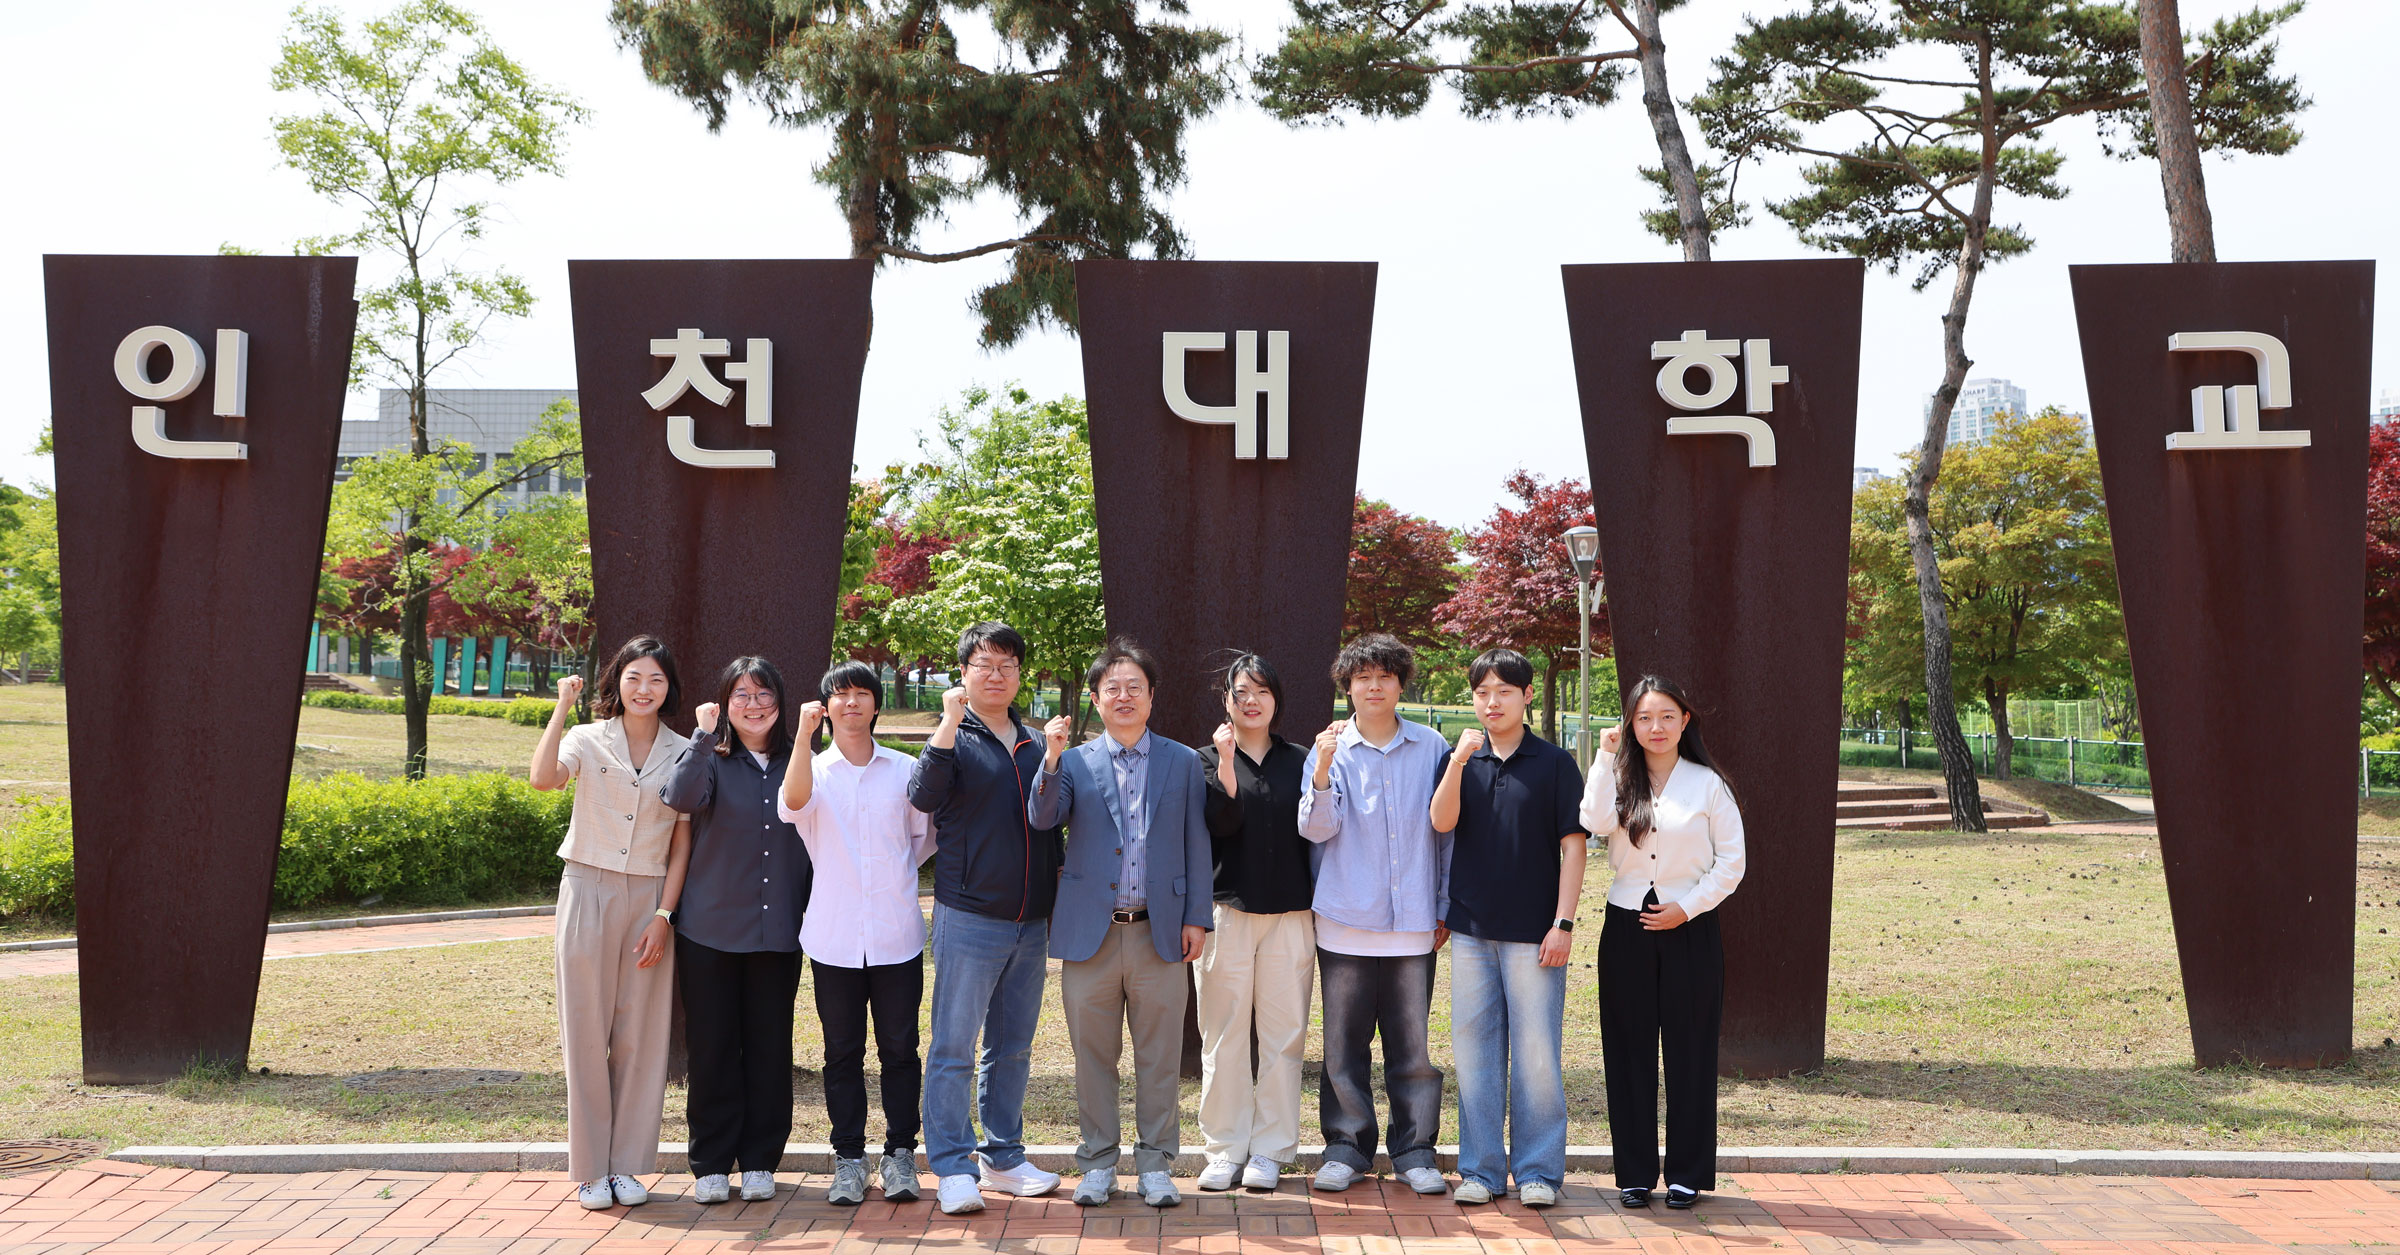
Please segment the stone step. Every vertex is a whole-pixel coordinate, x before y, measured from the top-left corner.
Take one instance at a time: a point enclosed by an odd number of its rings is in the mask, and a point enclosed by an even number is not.
[[[1936,799],[1942,796],[1941,787],[1933,785],[1856,781],[1841,781],[1838,786],[1838,799],[1844,803],[1870,801]]]
[[[1953,827],[1946,809],[1936,815],[1854,820],[1846,816],[1837,817],[1837,828],[1856,830],[1911,831],[1949,830]],[[2047,826],[2051,818],[2044,812],[2003,812],[1986,810],[1986,827],[1991,830],[2030,828]]]

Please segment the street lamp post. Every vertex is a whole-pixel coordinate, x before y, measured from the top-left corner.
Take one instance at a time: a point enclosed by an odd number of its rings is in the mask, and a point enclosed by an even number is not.
[[[1577,752],[1579,767],[1588,774],[1593,756],[1589,725],[1591,669],[1591,622],[1599,591],[1598,581],[1594,577],[1598,568],[1600,540],[1596,527],[1580,525],[1567,530],[1562,536],[1576,579],[1581,631]]]

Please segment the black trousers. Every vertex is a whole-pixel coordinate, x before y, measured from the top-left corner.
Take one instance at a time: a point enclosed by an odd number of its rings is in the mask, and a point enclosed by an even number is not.
[[[824,1034],[824,1090],[834,1152],[838,1158],[863,1159],[868,1102],[863,1065],[871,1010],[886,1128],[885,1153],[912,1151],[918,1144],[922,1066],[919,1054],[918,1021],[924,986],[924,954],[900,963],[847,969],[812,960],[815,999]]]
[[[736,1169],[775,1171],[791,1132],[793,1111],[792,1036],[800,957],[797,952],[724,952],[678,936],[676,945],[689,1060],[688,1105],[690,1170],[695,1177],[728,1174]]]
[[[1723,990],[1723,949],[1718,917],[1713,910],[1668,931],[1644,930],[1637,910],[1607,906],[1601,938],[1599,1004],[1615,1177],[1619,1188],[1655,1188],[1660,1174],[1657,1100],[1661,1049],[1665,1058],[1666,1183],[1703,1191],[1715,1188],[1716,1086]],[[1657,904],[1654,892],[1644,904]]]
[[[1371,1170],[1379,1136],[1372,1090],[1374,1071],[1370,1047],[1380,1034],[1384,1083],[1391,1113],[1384,1143],[1395,1172],[1435,1164],[1445,1078],[1429,1059],[1429,1013],[1435,970],[1434,954],[1371,957],[1339,954],[1319,948],[1317,954],[1323,993],[1323,1062],[1320,1086],[1320,1122],[1326,1160],[1344,1162],[1363,1173]]]

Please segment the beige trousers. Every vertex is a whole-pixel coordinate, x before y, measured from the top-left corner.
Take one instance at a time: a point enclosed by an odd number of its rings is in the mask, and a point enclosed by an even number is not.
[[[1313,914],[1309,910],[1257,915],[1220,904],[1196,969],[1203,1072],[1199,1121],[1209,1157],[1242,1161],[1256,1154],[1287,1165],[1297,1159],[1303,1059],[1312,998],[1315,949]],[[1255,1025],[1259,1057],[1254,1080],[1251,1041]]]
[[[1086,962],[1062,962],[1061,993],[1074,1057],[1081,1140],[1076,1157],[1076,1171],[1116,1170],[1121,1155],[1120,1062],[1127,1027],[1133,1042],[1137,1141],[1134,1147],[1135,1172],[1170,1171],[1179,1150],[1179,1089],[1183,1023],[1189,990],[1183,963],[1162,961],[1155,949],[1149,920],[1112,924],[1097,953]]]
[[[612,872],[570,861],[564,867],[557,908],[555,961],[568,1107],[569,1177],[581,1183],[613,1174],[639,1175],[655,1172],[668,1058],[674,956],[672,948],[650,969],[636,967],[635,946],[662,899],[664,878]]]

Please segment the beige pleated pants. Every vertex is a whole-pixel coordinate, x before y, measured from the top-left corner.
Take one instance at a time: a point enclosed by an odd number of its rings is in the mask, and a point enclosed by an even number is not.
[[[674,957],[672,946],[658,963],[646,969],[636,966],[635,946],[661,902],[665,878],[612,872],[570,861],[564,867],[557,908],[555,962],[568,1108],[569,1177],[584,1183],[613,1174],[640,1175],[655,1172],[668,1059]]]
[[[1137,1140],[1133,1147],[1136,1173],[1169,1171],[1180,1150],[1179,1094],[1182,1029],[1189,989],[1183,963],[1163,961],[1157,954],[1149,921],[1114,923],[1090,960],[1061,963],[1061,996],[1074,1057],[1081,1141],[1074,1160],[1077,1173],[1117,1169],[1122,1151],[1120,1064],[1127,1035],[1132,1039]]]
[[[1307,910],[1257,915],[1220,904],[1196,969],[1198,1025],[1202,1042],[1203,1078],[1198,1118],[1209,1157],[1243,1161],[1256,1154],[1287,1165],[1297,1158],[1303,1057],[1310,1014],[1315,952],[1313,913]],[[1250,1033],[1255,1023],[1259,1057],[1254,1081]]]

